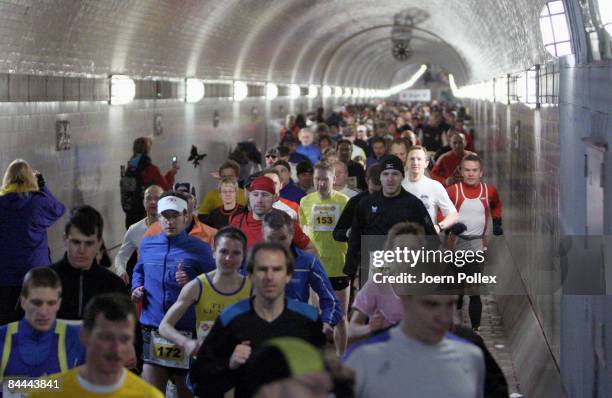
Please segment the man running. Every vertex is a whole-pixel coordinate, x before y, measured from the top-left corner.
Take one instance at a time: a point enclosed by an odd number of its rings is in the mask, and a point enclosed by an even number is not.
[[[243,365],[248,361],[252,350],[256,350],[266,341],[274,337],[287,336],[300,338],[318,347],[325,345],[325,338],[322,332],[322,324],[316,308],[285,297],[285,289],[293,273],[294,265],[291,253],[281,244],[270,242],[258,243],[252,248],[248,262],[247,271],[254,290],[254,295],[225,309],[214,324],[190,369],[189,378],[194,387],[194,393],[199,397],[223,397],[225,392],[236,386],[235,397],[243,397],[245,385]]]
[[[347,339],[347,324],[346,315],[348,308],[348,302],[350,279],[342,270],[345,260],[347,244],[333,240],[333,231],[348,201],[347,196],[334,190],[335,170],[333,165],[324,161],[314,165],[314,180],[316,191],[308,195],[302,199],[300,209],[300,220],[307,234],[317,249],[320,259],[331,282],[333,288],[342,305],[343,319],[339,322],[334,331],[335,342],[337,351],[341,354],[346,349]]]
[[[62,298],[62,286],[58,275],[51,269],[47,267],[31,269],[25,276],[20,297],[20,304],[25,313],[23,320],[0,327],[1,356],[0,377],[4,379],[14,377],[39,377],[44,375],[67,371],[71,368],[83,364],[85,360],[85,349],[79,340],[79,325],[70,325],[56,319]]]
[[[475,154],[470,154],[461,161],[461,170],[462,182],[449,186],[447,191],[451,200],[455,205],[459,213],[458,225],[464,225],[462,233],[452,234],[448,244],[456,250],[468,250],[472,251],[487,250],[487,231],[489,219],[492,219],[493,235],[502,235],[502,204],[496,189],[493,185],[482,183],[482,160]],[[470,295],[469,314],[473,331],[479,331],[482,311],[482,303],[479,295]],[[462,295],[457,306],[460,308],[462,303]]]
[[[450,200],[445,188],[437,181],[425,176],[425,171],[428,164],[426,148],[420,146],[413,146],[407,154],[408,170],[408,174],[402,182],[402,186],[405,190],[419,198],[425,206],[438,232],[451,227],[456,221],[458,217],[458,213],[453,204]],[[438,210],[440,210],[444,218],[438,223],[437,218]]]
[[[85,311],[80,339],[86,350],[85,363],[81,366],[65,372],[54,375],[49,380],[58,380],[58,389],[49,388],[29,394],[29,398],[77,397],[82,398],[112,397],[123,398],[164,398],[163,394],[157,389],[126,369],[123,365],[133,356],[133,343],[135,331],[136,317],[135,308],[127,296],[115,293],[110,293],[95,297],[88,304]]]

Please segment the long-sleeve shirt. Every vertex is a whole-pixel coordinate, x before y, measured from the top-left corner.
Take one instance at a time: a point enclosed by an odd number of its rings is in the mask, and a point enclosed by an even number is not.
[[[361,199],[357,207],[355,216],[353,220],[344,270],[347,275],[352,276],[356,273],[361,254],[361,235],[386,235],[395,224],[406,221],[415,222],[423,227],[426,235],[437,235],[429,214],[420,199],[401,188],[400,193],[394,197],[385,197],[382,192],[376,192]]]
[[[300,338],[320,348],[325,345],[325,338],[322,332],[322,324],[319,318],[317,309],[309,305],[290,299],[286,299],[284,311],[275,319],[271,323],[258,316],[253,307],[253,298],[241,301],[225,309],[217,319],[203,343],[197,356],[191,367],[188,378],[194,387],[195,395],[202,398],[215,397],[223,397],[225,392],[235,386],[235,397],[239,398],[244,396],[243,366],[233,371],[229,367],[229,360],[236,346],[246,341],[250,341],[250,347],[254,351],[266,341],[272,338],[286,336]]]
[[[319,298],[319,304],[322,311],[321,321],[334,326],[342,319],[343,313],[340,303],[335,294],[328,276],[319,260],[313,255],[303,251],[295,247],[291,247],[295,260],[295,269],[291,279],[286,288],[286,296],[304,303],[308,303],[311,288],[316,292]]]
[[[148,227],[145,218],[129,227],[124,236],[122,244],[115,257],[114,267],[112,269],[117,275],[121,275],[126,272],[128,260],[131,256],[138,248]]]
[[[0,195],[0,264],[2,271],[0,275],[0,286],[21,286],[25,275],[32,268],[49,265],[51,261],[49,254],[47,231],[62,215],[65,210],[64,205],[44,186],[40,191],[23,193],[5,193]]]
[[[83,318],[84,310],[87,304],[90,300],[98,295],[105,293],[117,292],[128,295],[128,289],[124,282],[119,277],[109,270],[98,265],[94,262],[88,270],[74,268],[69,262],[66,254],[64,258],[50,267],[58,274],[62,283],[62,300],[60,308],[57,314],[57,318],[71,320],[79,320]]]
[[[201,240],[189,235],[184,231],[177,236],[169,237],[163,234],[143,238],[140,248],[139,259],[133,273],[132,288],[135,289],[144,286],[143,308],[140,319],[141,324],[154,328],[158,327],[165,313],[176,300],[182,287],[176,282],[175,274],[181,264],[191,280],[200,274],[216,269],[210,246]],[[176,328],[180,330],[192,330],[195,326],[195,314],[192,306],[187,312],[176,324]]]
[[[431,172],[431,178],[435,179],[441,183],[445,186],[447,186],[446,181],[447,178],[452,177],[459,174],[459,167],[463,158],[464,157],[473,153],[469,151],[464,151],[464,154],[461,156],[457,155],[454,151],[449,151],[439,157],[434,166]]]
[[[333,232],[333,236],[334,240],[342,242],[348,242],[348,237],[347,232],[350,230],[356,210],[357,206],[362,198],[370,194],[369,191],[363,191],[354,196],[350,198],[341,214],[339,219],[335,227]]]

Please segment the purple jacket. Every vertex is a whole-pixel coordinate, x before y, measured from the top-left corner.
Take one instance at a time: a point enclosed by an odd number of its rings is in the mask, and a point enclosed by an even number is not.
[[[29,193],[10,193],[0,196],[0,286],[21,286],[24,276],[29,270],[38,266],[45,266],[51,263],[48,246],[47,229],[61,217],[65,210],[64,205],[55,198],[47,188],[43,187],[41,191]]]

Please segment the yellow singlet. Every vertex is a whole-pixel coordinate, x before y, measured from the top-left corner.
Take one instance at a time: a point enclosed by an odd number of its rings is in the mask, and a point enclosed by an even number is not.
[[[200,283],[201,290],[199,298],[195,305],[196,322],[198,339],[201,340],[207,335],[215,321],[221,312],[227,307],[250,296],[251,288],[250,279],[245,276],[240,287],[236,291],[228,293],[222,293],[215,288],[207,274],[201,274],[197,279]]]
[[[322,200],[316,191],[303,197],[300,202],[300,223],[309,227],[308,230],[308,236],[315,246],[319,254],[319,258],[323,266],[329,277],[340,277],[345,275],[342,271],[348,246],[346,242],[338,242],[333,239],[333,231],[343,210],[348,200],[347,196],[337,191],[332,191],[330,199]]]
[[[28,394],[28,398],[67,397],[90,398],[152,398],[163,398],[164,396],[160,391],[131,372],[124,370],[125,374],[123,382],[118,388],[111,391],[105,391],[102,389],[98,391],[92,390],[81,384],[78,378],[79,366],[67,372],[55,374],[44,380],[57,380],[62,382],[57,387],[53,386],[49,386],[43,391],[38,391]]]

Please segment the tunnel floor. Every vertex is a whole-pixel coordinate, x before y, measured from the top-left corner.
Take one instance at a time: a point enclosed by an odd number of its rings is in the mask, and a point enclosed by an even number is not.
[[[482,296],[483,309],[480,330],[480,334],[484,340],[487,347],[501,368],[508,382],[510,396],[514,398],[522,397],[519,383],[516,375],[514,362],[506,340],[504,327],[502,318],[498,310],[498,306],[494,296]],[[457,321],[463,325],[470,325],[468,310],[469,298],[465,297],[464,304],[461,311],[456,313]]]

